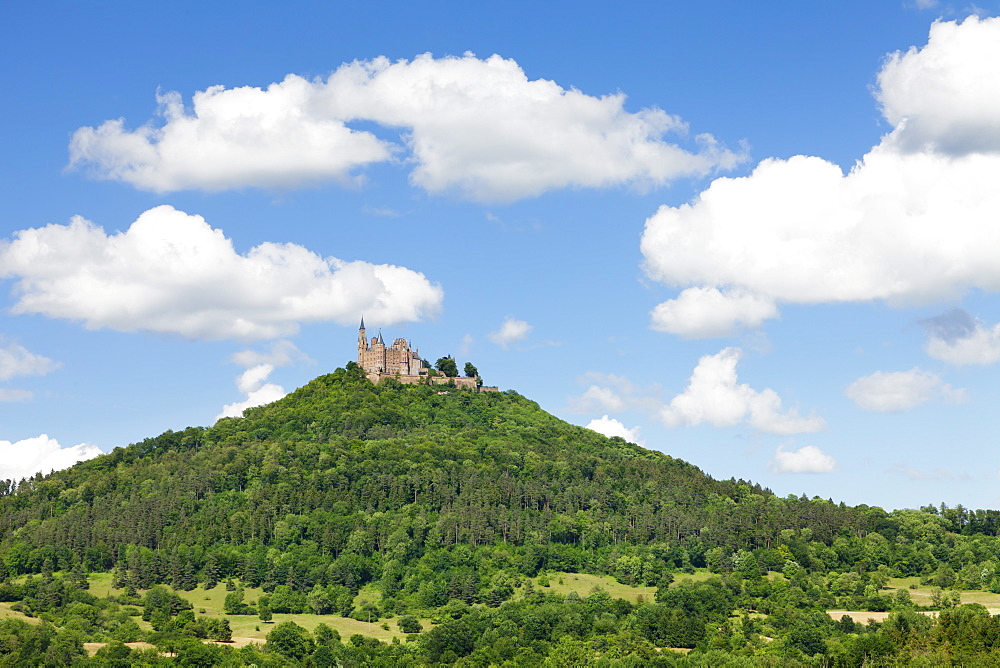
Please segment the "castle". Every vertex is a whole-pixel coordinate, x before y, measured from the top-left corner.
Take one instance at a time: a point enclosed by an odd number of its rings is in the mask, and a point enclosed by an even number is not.
[[[418,351],[413,350],[407,340],[403,338],[398,338],[387,348],[380,333],[368,342],[363,317],[359,329],[358,344],[358,365],[362,367],[369,376],[373,374],[384,375],[417,376],[426,374],[428,367],[419,355]]]
[[[377,384],[382,378],[391,377],[404,384],[432,383],[437,384],[453,383],[458,387],[480,392],[499,391],[496,387],[481,387],[476,377],[452,377],[432,375],[429,363],[425,362],[405,338],[396,338],[390,346],[386,346],[381,333],[369,340],[367,336],[363,317],[362,316],[358,337],[358,356],[357,363],[365,372],[370,381]]]

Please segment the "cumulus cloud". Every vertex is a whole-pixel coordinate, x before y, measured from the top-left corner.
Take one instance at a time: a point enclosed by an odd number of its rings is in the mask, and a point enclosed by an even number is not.
[[[1000,289],[1000,230],[995,223],[1000,213],[1000,192],[995,183],[1000,164],[1000,19],[967,18],[963,23],[934,23],[926,47],[890,55],[881,72],[876,96],[894,130],[845,174],[838,166],[819,157],[801,156],[763,160],[748,177],[717,179],[692,202],[678,207],[663,206],[647,221],[642,241],[645,269],[653,279],[687,290],[653,310],[653,327],[686,336],[713,336],[742,327],[752,327],[777,314],[776,303],[810,304],[886,300],[893,304],[949,298],[973,287],[989,291]]]
[[[727,336],[733,333],[735,329],[742,327],[750,328],[758,326],[767,319],[776,317],[778,313],[775,303],[771,300],[738,289],[721,291],[716,288],[700,288],[686,288],[676,299],[656,305],[652,313],[652,325],[654,329],[690,338],[703,338]]]
[[[439,311],[444,292],[422,274],[403,267],[324,258],[297,244],[262,243],[241,256],[220,229],[213,229],[202,217],[185,213],[165,205],[145,211],[126,231],[110,235],[89,221],[76,216],[69,224],[17,231],[13,241],[0,242],[0,277],[18,279],[14,313],[33,313],[82,321],[88,329],[109,328],[121,331],[143,330],[176,334],[195,339],[267,339],[294,334],[302,322],[331,321],[347,325],[364,313],[384,323],[414,321]]]
[[[227,89],[217,85],[194,94],[191,113],[186,112],[180,94],[173,91],[157,97],[162,125],[158,127],[150,123],[135,130],[126,130],[123,119],[108,120],[97,128],[85,127],[76,130],[70,142],[70,167],[87,167],[91,173],[101,178],[127,182],[140,189],[163,192],[187,189],[216,190],[245,187],[289,187],[321,181],[352,182],[352,169],[391,158],[394,147],[369,132],[350,130],[342,119],[315,105],[316,84],[291,74],[281,82],[272,84],[266,90],[250,87]]]
[[[268,364],[262,364],[250,368],[237,377],[236,385],[239,390],[247,395],[244,400],[225,405],[220,413],[215,417],[214,421],[227,417],[242,417],[243,411],[249,408],[268,404],[284,397],[287,393],[282,386],[272,383],[264,383],[275,367]]]
[[[618,436],[629,442],[641,445],[645,445],[640,436],[641,429],[639,427],[627,428],[621,421],[611,418],[607,414],[599,418],[592,419],[585,427],[608,437]]]
[[[730,427],[746,424],[761,432],[786,435],[820,431],[827,425],[822,418],[814,415],[802,416],[794,409],[784,410],[781,398],[770,388],[759,391],[738,382],[737,366],[743,352],[737,348],[725,348],[717,354],[702,356],[693,371],[686,389],[666,402],[662,399],[660,387],[638,388],[626,379],[615,375],[587,374],[581,380],[591,383],[583,394],[569,400],[570,411],[583,413],[601,411],[612,413],[627,410],[639,410],[652,415],[670,427],[693,426],[707,424],[717,427]]]
[[[0,440],[0,479],[18,480],[32,476],[39,472],[45,474],[66,468],[80,461],[87,460],[102,454],[101,450],[93,444],[84,443],[73,446],[63,447],[54,439],[45,434],[15,442]]]
[[[627,410],[638,410],[653,415],[662,407],[661,392],[659,386],[638,387],[625,377],[614,374],[587,372],[578,379],[579,383],[589,385],[584,394],[568,399],[568,408],[570,412],[583,414],[600,412],[615,413]]]
[[[245,367],[250,367],[262,365],[269,365],[273,367],[287,366],[296,361],[308,361],[308,357],[292,342],[287,340],[280,340],[274,342],[267,351],[245,350],[232,354],[231,361]]]
[[[497,345],[505,349],[509,348],[512,344],[525,340],[534,327],[525,321],[516,319],[508,316],[504,321],[499,329],[495,332],[488,334],[488,338]]]
[[[424,53],[410,61],[381,58],[344,64],[323,81],[291,75],[265,89],[212,87],[194,94],[189,112],[176,92],[159,96],[161,122],[129,131],[121,118],[75,131],[70,146],[70,166],[88,168],[94,175],[159,192],[187,189],[214,190],[243,187],[289,187],[317,181],[351,181],[354,171],[368,164],[395,159],[414,165],[410,182],[432,193],[453,192],[477,201],[510,201],[561,188],[659,185],[682,176],[699,175],[734,166],[743,159],[706,134],[694,136],[692,151],[664,139],[668,135],[686,138],[687,124],[656,107],[627,112],[623,93],[597,97],[541,79],[531,80],[514,60],[496,56],[480,60],[473,55],[439,58]],[[379,139],[369,131],[349,128],[352,122],[366,122],[401,131],[399,143]]]
[[[731,427],[745,422],[758,431],[775,434],[790,434],[816,432],[825,428],[825,421],[820,417],[813,415],[806,417],[799,415],[796,409],[782,411],[782,401],[776,392],[769,388],[758,391],[745,384],[738,384],[737,365],[743,353],[739,348],[728,347],[714,355],[706,355],[700,359],[683,393],[674,397],[660,412],[659,417],[667,426],[694,426],[705,423],[718,427]]]
[[[859,407],[865,410],[880,412],[904,412],[936,398],[957,402],[964,400],[964,390],[952,388],[936,374],[915,367],[909,371],[897,372],[887,372],[879,371],[856,380],[846,388],[845,395]]]
[[[992,364],[1000,361],[1000,324],[987,326],[967,312],[961,309],[954,309],[939,316],[921,321],[928,334],[926,350],[931,357],[957,365]]]
[[[60,364],[46,357],[32,353],[22,346],[13,342],[0,347],[0,382],[19,376],[34,375],[44,375],[58,368]]]
[[[236,379],[237,390],[247,396],[242,400],[225,405],[220,413],[215,417],[215,421],[225,417],[241,417],[245,409],[271,403],[288,395],[281,385],[266,382],[276,367],[289,365],[296,361],[309,359],[290,341],[282,340],[273,343],[269,351],[244,350],[236,353],[230,358],[234,363],[247,367]]]
[[[907,52],[896,52],[887,58],[879,74],[876,95],[885,117],[895,128],[885,143],[900,150],[917,152],[930,151],[959,156],[971,153],[1000,152],[1000,18],[983,19],[973,16],[962,22],[934,22],[927,45],[920,49],[912,46]]]
[[[582,413],[592,412],[598,410],[607,410],[613,412],[619,412],[626,409],[626,402],[614,389],[591,384],[581,396],[571,399],[570,408],[573,412]]]
[[[836,462],[834,458],[824,453],[818,448],[814,446],[806,446],[794,451],[786,451],[779,445],[769,466],[772,472],[780,474],[785,473],[808,473],[812,474],[825,473],[831,473],[836,470]]]
[[[0,381],[5,381],[17,377],[31,375],[44,375],[58,368],[61,364],[46,357],[32,353],[22,346],[13,342],[0,346]],[[12,402],[25,401],[33,397],[33,392],[18,388],[0,388],[0,402]],[[0,344],[2,344],[2,337],[0,337]]]

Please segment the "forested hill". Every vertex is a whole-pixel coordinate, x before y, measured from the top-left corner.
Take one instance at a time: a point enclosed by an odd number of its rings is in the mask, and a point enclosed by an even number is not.
[[[962,507],[895,511],[802,497],[781,498],[746,481],[715,481],[690,464],[559,420],[515,392],[481,393],[440,385],[403,386],[393,380],[374,385],[351,363],[276,402],[207,427],[168,432],[45,477],[0,484],[0,665],[173,665],[173,654],[182,665],[524,665],[680,666],[759,665],[943,665],[955,657],[976,658],[969,665],[1000,665],[1000,621],[980,605],[955,608],[961,589],[1000,593],[1000,543],[997,511],[968,511]],[[614,599],[604,590],[555,594],[542,591],[558,573],[588,573],[606,583],[655,587],[655,601]],[[343,645],[323,622],[335,615],[400,627],[409,642],[385,644],[357,632]],[[265,623],[274,613],[288,616],[267,633],[265,648],[207,649],[200,639],[230,636],[229,619],[263,639],[264,631],[240,620],[255,614]],[[882,626],[829,618],[830,609],[894,611]],[[108,572],[113,593],[102,600],[88,593],[88,573]],[[224,616],[191,611],[221,588],[226,582]],[[941,612],[937,622],[917,612],[917,580],[936,589],[918,604]],[[87,641],[111,642],[107,654],[82,664]],[[157,645],[144,653],[121,644],[141,639]],[[42,625],[4,617],[9,611],[42,618]],[[314,637],[290,620],[312,618]],[[663,647],[696,648],[689,656],[665,652]],[[195,605],[159,585],[195,595]]]
[[[129,547],[148,548],[162,561],[181,561],[200,573],[211,554],[228,571],[241,571],[250,555],[263,578],[269,570],[298,568],[301,585],[312,584],[318,564],[328,565],[346,551],[368,562],[360,579],[378,577],[383,559],[392,558],[404,565],[432,548],[504,544],[522,550],[530,570],[602,568],[602,553],[615,546],[662,544],[671,546],[663,557],[682,565],[703,562],[706,547],[721,545],[731,549],[771,547],[781,530],[811,526],[814,540],[827,541],[846,530],[863,534],[885,516],[817,500],[786,500],[742,481],[714,481],[690,464],[559,420],[515,392],[479,393],[440,386],[371,385],[353,364],[322,377],[273,404],[248,410],[243,418],[225,418],[213,426],[165,433],[43,478],[24,481],[13,494],[0,498],[0,557],[13,574],[67,568],[80,561],[90,570],[105,570],[124,560]]]

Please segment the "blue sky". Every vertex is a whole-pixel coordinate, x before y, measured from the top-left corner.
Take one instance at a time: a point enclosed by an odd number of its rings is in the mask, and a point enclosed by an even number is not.
[[[688,460],[716,478],[748,478],[776,491],[896,508],[941,503],[998,508],[1000,469],[995,430],[1000,354],[1000,65],[1000,4],[969,6],[923,1],[873,3],[505,3],[485,9],[462,3],[370,3],[58,3],[0,8],[0,301],[0,479],[51,469],[171,429],[210,424],[220,415],[275,398],[353,359],[358,319],[390,338],[406,336],[431,360],[447,354],[475,363],[487,383],[519,391],[556,415]]]

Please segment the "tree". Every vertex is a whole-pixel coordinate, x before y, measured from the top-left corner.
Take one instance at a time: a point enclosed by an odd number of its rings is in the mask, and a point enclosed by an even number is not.
[[[82,636],[77,631],[65,630],[58,633],[49,644],[44,655],[46,665],[69,666],[78,660],[86,657]]]
[[[84,570],[81,562],[77,561],[74,565],[71,574],[71,581],[73,585],[82,590],[86,590],[89,589],[89,582]]]
[[[464,368],[464,372],[466,377],[471,377],[476,379],[477,385],[479,387],[481,387],[483,383],[482,379],[479,375],[477,368],[471,363],[467,362]]]
[[[424,629],[415,616],[411,615],[404,615],[398,619],[397,624],[401,631],[408,634],[415,633],[419,633]]]
[[[184,643],[177,648],[176,659],[177,663],[183,666],[202,667],[208,667],[217,665],[221,657],[221,650],[217,647],[210,644],[206,644],[199,642],[190,641]]]
[[[306,605],[306,596],[304,593],[295,591],[288,585],[277,585],[274,591],[270,598],[269,604],[272,610],[276,612],[297,614],[305,611]]]
[[[314,638],[318,645],[330,645],[341,642],[340,633],[326,624],[321,622],[315,628],[313,632]]]
[[[435,368],[446,376],[449,377],[457,377],[459,374],[456,361],[450,357],[443,357],[438,359],[435,364]]]
[[[204,569],[204,574],[205,590],[212,589],[217,585],[220,574],[220,568],[216,554],[213,552],[208,555]]]
[[[222,642],[231,642],[232,638],[232,631],[229,620],[226,618],[217,619],[216,627],[213,635],[215,640]]]
[[[265,648],[267,651],[279,653],[289,658],[300,660],[312,652],[313,642],[308,632],[302,627],[290,620],[279,624],[267,635]]]
[[[233,592],[231,592],[226,595],[224,601],[224,613],[232,615],[239,614],[243,614],[245,606],[243,602],[244,598],[244,590],[242,586],[240,586]]]
[[[333,602],[326,588],[317,584],[307,596],[307,604],[312,609],[313,613],[318,615],[327,614],[333,609]]]

